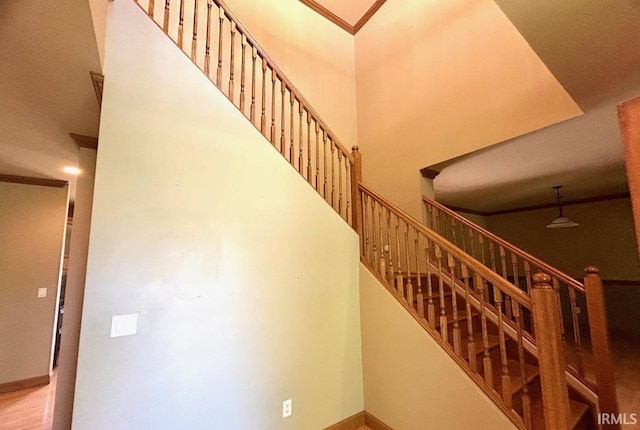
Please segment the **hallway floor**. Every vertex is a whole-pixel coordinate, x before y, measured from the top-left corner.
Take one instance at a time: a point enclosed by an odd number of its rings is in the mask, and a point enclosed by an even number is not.
[[[31,388],[15,392],[0,394],[0,430],[50,430],[52,427],[57,377],[57,372],[54,372],[49,385]]]

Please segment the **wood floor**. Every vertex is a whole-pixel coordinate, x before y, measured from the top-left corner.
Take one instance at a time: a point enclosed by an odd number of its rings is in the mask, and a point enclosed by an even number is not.
[[[57,377],[57,373],[55,371],[49,385],[27,389],[16,392],[0,394],[0,430],[50,430],[52,427]]]

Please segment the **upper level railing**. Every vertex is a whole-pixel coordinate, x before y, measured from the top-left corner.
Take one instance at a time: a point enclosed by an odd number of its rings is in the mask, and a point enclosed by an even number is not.
[[[351,154],[284,73],[266,53],[240,21],[221,0],[135,0],[139,5],[178,46],[252,123],[273,146],[340,215],[347,222],[352,226],[351,193],[351,173],[353,158]]]

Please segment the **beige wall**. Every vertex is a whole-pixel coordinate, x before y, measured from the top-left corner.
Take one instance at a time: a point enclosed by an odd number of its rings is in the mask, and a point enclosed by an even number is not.
[[[421,216],[419,169],[578,115],[582,112],[492,0],[460,0],[441,2],[418,0],[406,0],[401,7],[388,1],[355,37],[358,119],[358,139],[363,157],[363,176],[366,183],[416,217]]]
[[[584,267],[591,265],[599,266],[601,276],[605,279],[630,280],[640,280],[640,265],[635,240],[631,208],[629,199],[617,199],[607,201],[567,206],[563,210],[565,215],[571,217],[579,223],[579,227],[571,228],[549,229],[544,227],[558,215],[557,209],[549,209],[521,212],[487,217],[489,230],[510,242],[574,277],[584,277]]]
[[[88,0],[89,6],[90,7],[92,20],[100,62],[101,68],[104,66],[104,54],[106,30],[106,19],[109,0]],[[101,70],[92,70],[95,72],[100,72]]]
[[[106,82],[103,105],[73,419],[74,429],[188,428],[193,429],[321,429],[363,410],[361,347],[358,286],[358,241],[354,232],[291,167],[130,0],[110,3],[106,60]],[[138,334],[131,337],[109,338],[112,315],[138,313]],[[293,399],[293,416],[282,420],[282,400]]]
[[[68,186],[59,188],[0,182],[0,383],[15,381],[48,375],[51,369],[54,332],[64,236],[66,224]],[[37,298],[38,288],[47,288],[47,298]]]
[[[67,281],[65,291],[65,303],[60,352],[57,374],[53,430],[65,430],[70,428],[71,423],[77,362],[78,347],[86,271],[87,253],[88,247],[96,156],[96,151],[92,149],[80,148],[79,153],[79,165],[81,172],[77,179],[72,231],[69,248],[69,266],[67,272]]]
[[[348,149],[357,143],[356,93],[355,80],[355,49],[353,36],[333,24],[297,0],[279,0],[275,1],[263,0],[227,0],[226,4],[239,18],[268,54],[283,71]]]
[[[365,409],[396,430],[422,430],[426,428],[449,429],[514,429],[514,425],[465,373],[365,267],[360,265],[360,289]]]

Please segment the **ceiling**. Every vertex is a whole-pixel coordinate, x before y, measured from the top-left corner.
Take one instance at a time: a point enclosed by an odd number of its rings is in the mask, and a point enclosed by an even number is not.
[[[376,2],[376,0],[315,0],[316,3],[327,9],[351,25],[354,26]]]
[[[584,115],[443,163],[428,167],[441,173],[434,181],[436,199],[446,204],[478,211],[489,212],[552,202],[554,198],[553,185],[564,185],[563,198],[570,200],[628,192],[620,135],[618,127],[616,104],[640,96],[640,28],[640,2],[633,0],[546,0],[535,2],[520,0],[496,0],[496,2],[551,72],[583,110]]]
[[[68,133],[73,133],[97,137],[99,121],[99,108],[89,71],[101,72],[100,63],[88,0],[58,0],[54,2],[43,2],[39,0],[0,1],[0,3],[0,93],[0,173],[23,176],[57,179],[69,181],[72,197],[75,189],[75,177],[62,171],[65,166],[76,166],[78,162],[78,148]]]

